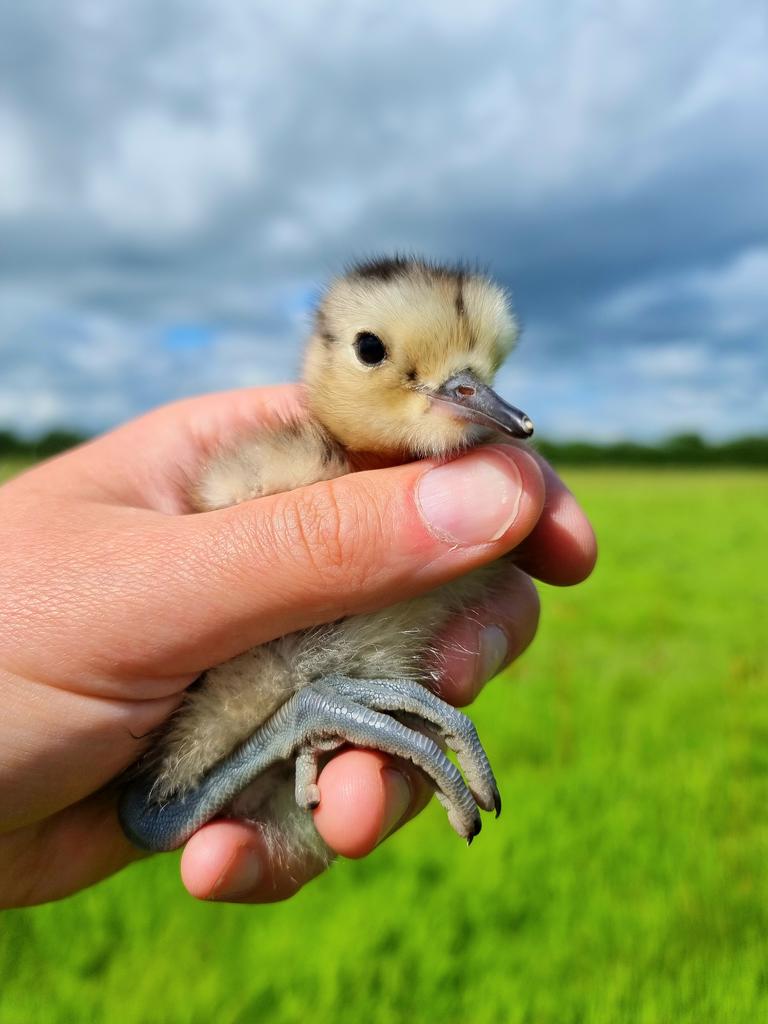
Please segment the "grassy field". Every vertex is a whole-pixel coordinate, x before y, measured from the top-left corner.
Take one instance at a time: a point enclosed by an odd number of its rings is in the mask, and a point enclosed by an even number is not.
[[[0,918],[0,1021],[27,1024],[82,1021],[157,1022],[399,1022],[572,1024],[754,1022],[768,1020],[768,675],[765,656],[768,478],[756,472],[567,472],[596,524],[601,543],[601,562],[591,582],[570,592],[544,588],[541,637],[517,667],[485,693],[474,715],[501,780],[505,813],[468,849],[452,835],[437,805],[364,863],[342,863],[287,905],[262,908],[198,905],[181,891],[173,855],[137,865],[112,880],[59,905],[7,913]]]

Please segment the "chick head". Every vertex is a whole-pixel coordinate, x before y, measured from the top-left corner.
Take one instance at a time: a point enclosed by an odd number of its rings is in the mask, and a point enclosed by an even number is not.
[[[518,329],[505,292],[485,276],[465,269],[434,265],[418,259],[398,257],[361,263],[331,284],[317,310],[315,328],[308,347],[304,374],[310,407],[316,418],[345,446],[354,450],[420,456],[441,455],[476,443],[494,431],[517,437],[529,437],[534,429],[526,414],[502,401],[490,388],[497,370],[516,342]]]

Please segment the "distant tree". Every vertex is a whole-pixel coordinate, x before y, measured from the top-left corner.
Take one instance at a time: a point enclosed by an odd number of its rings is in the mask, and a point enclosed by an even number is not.
[[[559,442],[543,439],[535,441],[535,448],[556,465],[611,465],[624,466],[647,465],[690,466],[723,465],[768,467],[768,435],[743,437],[713,445],[692,432],[671,436],[655,445],[650,445],[627,441],[599,444],[583,441]]]
[[[561,442],[535,438],[535,448],[556,465],[596,465],[637,466],[648,465],[689,466],[723,465],[768,467],[768,435],[746,436],[713,445],[696,434],[688,432],[672,436],[654,445],[642,444],[628,440],[601,444],[580,440]],[[70,430],[58,429],[49,432],[35,440],[22,439],[9,430],[0,430],[0,457],[46,458],[60,453],[86,440],[84,436]]]
[[[0,430],[0,457],[11,457],[26,454],[27,450],[24,442],[9,431],[5,430]]]
[[[85,438],[81,435],[67,430],[54,430],[45,434],[34,443],[34,453],[41,458],[47,458],[61,453],[83,442]]]
[[[716,448],[705,443],[699,435],[692,433],[683,433],[669,438],[660,445],[660,450],[669,461],[674,463],[699,464],[712,461]]]
[[[0,430],[0,457],[7,457],[46,458],[60,453],[71,448],[85,440],[84,436],[75,432],[66,430],[53,430],[33,440],[24,439],[7,430]]]
[[[747,436],[727,442],[721,446],[721,458],[723,462],[729,462],[747,465],[768,465],[768,436]]]

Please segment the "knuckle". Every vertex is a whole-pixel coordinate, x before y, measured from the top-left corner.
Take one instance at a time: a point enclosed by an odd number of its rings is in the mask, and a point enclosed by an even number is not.
[[[355,589],[364,584],[369,574],[370,560],[369,552],[373,549],[370,526],[370,517],[363,504],[350,488],[339,488],[335,481],[324,481],[288,495],[278,505],[273,524],[273,531],[279,548],[283,550],[288,558],[317,580],[329,584],[343,584],[346,589]]]
[[[541,608],[541,599],[537,588],[532,579],[525,573],[517,571],[509,598],[508,613],[514,624],[514,641],[510,653],[513,658],[517,658],[530,644],[534,638],[539,624]]]
[[[526,607],[534,629],[536,628],[540,616],[541,604],[541,600],[539,592],[531,577],[523,575],[520,583],[521,591],[521,601]]]

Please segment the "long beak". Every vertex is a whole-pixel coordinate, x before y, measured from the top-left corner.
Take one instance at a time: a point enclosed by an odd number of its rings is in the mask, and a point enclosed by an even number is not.
[[[435,392],[430,395],[431,400],[445,407],[454,415],[502,432],[514,438],[529,438],[533,433],[534,427],[529,417],[519,409],[507,403],[470,371],[462,371],[448,380]]]

